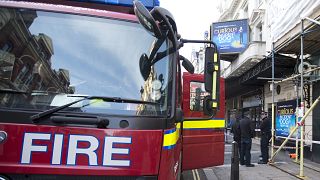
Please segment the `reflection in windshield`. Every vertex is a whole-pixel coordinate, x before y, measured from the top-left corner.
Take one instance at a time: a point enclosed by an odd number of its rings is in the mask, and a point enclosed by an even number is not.
[[[139,59],[142,53],[147,53],[155,39],[136,23],[75,15],[53,13],[21,9],[0,8],[0,88],[26,92],[43,91],[48,93],[37,94],[33,93],[28,94],[0,93],[1,107],[20,108],[47,109],[72,102],[75,97],[88,96],[101,96],[118,97],[157,102],[162,106],[130,104],[126,103],[120,104],[109,102],[95,102],[88,105],[80,104],[69,109],[75,111],[94,113],[104,113],[140,115],[154,115],[165,114],[169,97],[168,90],[170,61],[168,56],[164,58],[153,66],[149,77],[145,82],[140,73],[139,66]],[[158,51],[163,51],[167,49],[166,41]]]

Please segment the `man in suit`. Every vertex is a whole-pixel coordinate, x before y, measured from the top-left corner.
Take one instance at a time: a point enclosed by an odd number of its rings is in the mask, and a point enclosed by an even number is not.
[[[261,150],[262,160],[257,163],[261,164],[267,164],[269,156],[269,151],[268,147],[269,143],[269,140],[271,136],[271,119],[268,115],[268,113],[264,112],[261,114],[262,120],[262,121],[260,125],[260,130],[261,134],[260,145]]]
[[[248,117],[244,116],[243,117],[240,121],[241,139],[241,147],[240,160],[240,164],[245,165],[248,167],[254,167],[253,163],[252,165],[251,162],[251,153],[252,139],[254,136],[254,129],[252,126],[251,120]]]

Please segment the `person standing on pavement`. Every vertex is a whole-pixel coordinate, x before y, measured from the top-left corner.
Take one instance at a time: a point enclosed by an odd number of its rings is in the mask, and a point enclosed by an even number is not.
[[[257,163],[261,164],[267,164],[269,157],[269,151],[268,147],[269,143],[269,140],[271,136],[271,119],[266,112],[263,112],[261,116],[262,116],[262,121],[260,125],[261,138],[260,141],[260,146],[262,158],[262,160]]]
[[[252,126],[251,120],[248,117],[244,116],[240,121],[241,139],[241,148],[240,159],[240,163],[241,165],[245,165],[248,167],[254,167],[253,163],[252,165],[251,162],[251,153],[252,139],[254,136],[254,129]]]
[[[241,115],[238,111],[236,114],[236,117],[231,127],[231,133],[233,133],[233,140],[237,142],[238,146],[238,151],[240,156],[241,152],[241,136],[240,123]]]

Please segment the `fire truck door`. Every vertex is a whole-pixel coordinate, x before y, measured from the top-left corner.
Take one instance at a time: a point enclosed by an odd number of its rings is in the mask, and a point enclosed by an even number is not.
[[[207,94],[204,89],[204,84],[203,75],[183,73],[183,104],[184,116],[185,118],[182,125],[183,143],[182,170],[187,170],[220,165],[224,164],[224,130],[225,126],[224,113],[224,106],[217,111],[215,118],[210,118],[203,113],[203,99]],[[224,98],[220,99],[220,105],[224,104]],[[224,97],[224,92],[222,91],[219,97]],[[224,86],[220,86],[220,90],[225,88]]]

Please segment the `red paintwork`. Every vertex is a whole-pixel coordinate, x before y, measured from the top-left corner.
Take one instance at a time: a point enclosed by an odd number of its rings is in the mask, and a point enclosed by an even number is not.
[[[79,7],[68,6],[64,5],[50,4],[34,2],[27,2],[5,1],[0,1],[0,6],[10,7],[21,8],[26,8],[40,10],[52,11],[56,12],[69,13],[80,14],[84,15],[97,16],[120,19],[128,21],[136,21],[137,23],[137,19],[134,15],[122,13],[113,12],[104,10],[94,9]]]
[[[183,155],[182,170],[188,170],[201,168],[215,166],[224,164],[224,144],[225,146],[224,137],[224,130],[208,129],[200,129],[196,130],[192,129],[192,130],[185,129],[183,132]]]
[[[192,74],[185,72],[183,74],[183,107],[184,115],[186,118],[199,117],[204,117],[204,116],[203,112],[197,111],[199,112],[194,111],[190,111],[190,82],[193,81],[200,82],[204,82],[204,78],[203,74]],[[225,115],[225,86],[224,79],[222,78],[220,78],[220,90],[219,109],[215,117],[216,118],[224,119]]]
[[[77,175],[115,175],[128,176],[151,175],[157,175],[159,170],[160,155],[162,147],[163,131],[161,130],[143,130],[99,129],[75,127],[63,127],[36,125],[10,124],[0,123],[0,130],[8,132],[8,139],[4,143],[0,144],[0,169],[1,173],[43,174],[54,174]],[[31,164],[20,164],[21,158],[23,138],[25,132],[40,133],[65,134],[64,138],[62,158],[62,165],[50,165],[52,154],[53,137],[49,140],[35,140],[34,143],[48,146],[48,152],[33,152]],[[66,160],[68,141],[68,134],[86,135],[90,135],[99,139],[100,144],[97,153],[99,166],[88,166],[88,159],[86,155],[78,155],[77,157],[76,166],[66,166]],[[105,167],[101,166],[102,162],[102,151],[105,136],[132,137],[132,144],[117,144],[122,147],[131,149],[129,155],[117,155],[113,157],[116,159],[129,159],[131,163],[130,167]],[[163,157],[161,161],[166,161]]]
[[[206,167],[213,166],[222,165],[224,162],[224,129],[183,129],[183,151],[182,170],[187,170]],[[191,118],[200,118],[204,116],[202,112],[198,112],[190,111],[190,82],[193,81],[204,82],[204,77],[200,74],[195,74],[183,73],[183,108],[184,114],[186,119]],[[219,119],[224,119],[225,105],[225,94],[224,79],[220,77],[220,89],[219,110],[214,118]]]
[[[182,141],[181,137],[174,148],[169,150],[162,150],[161,157],[159,173],[158,179],[161,180],[175,180],[178,172],[178,164],[182,162],[179,162],[179,158],[181,151],[182,146],[181,143],[181,139]]]

